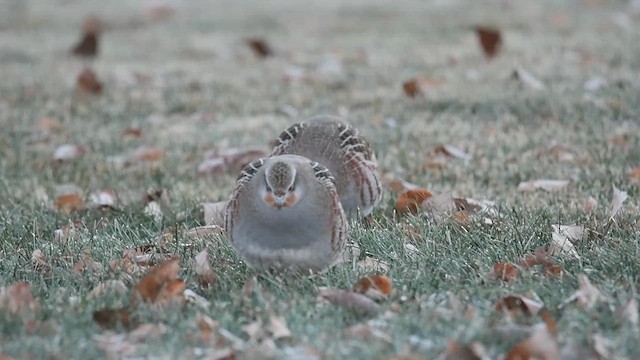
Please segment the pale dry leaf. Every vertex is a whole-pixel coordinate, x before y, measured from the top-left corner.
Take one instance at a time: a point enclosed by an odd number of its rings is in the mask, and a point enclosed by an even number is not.
[[[241,327],[242,330],[248,335],[250,339],[254,340],[258,340],[264,336],[264,328],[262,322],[259,320],[250,323]]]
[[[41,249],[35,249],[32,253],[31,260],[34,270],[41,272],[47,272],[51,270],[51,265],[48,263],[47,258],[44,254]]]
[[[444,193],[432,196],[428,198],[422,202],[421,206],[424,210],[425,215],[433,219],[437,223],[441,223],[452,215],[456,210],[456,206],[455,199],[449,194]]]
[[[221,227],[224,226],[225,211],[226,209],[227,201],[219,201],[221,202],[209,203],[203,203],[202,205],[204,209],[204,220],[206,225],[216,225]]]
[[[287,325],[286,320],[283,316],[271,316],[269,322],[269,331],[272,335],[273,339],[276,340],[286,338],[291,338],[292,334]]]
[[[96,286],[88,293],[87,298],[91,300],[99,298],[108,294],[115,295],[122,295],[126,293],[128,289],[127,288],[123,281],[111,279],[104,282],[100,283]]]
[[[151,201],[145,206],[144,211],[145,215],[149,216],[155,219],[156,222],[161,222],[163,217],[163,213],[160,204],[156,201]]]
[[[147,324],[142,324],[128,333],[128,340],[129,340],[135,343],[143,343],[153,339],[157,339],[159,338],[168,331],[168,327],[163,324],[159,324],[145,323]]]
[[[613,219],[618,213],[622,207],[623,203],[627,200],[628,196],[627,192],[617,189],[614,184],[613,187],[613,194],[611,204],[610,216],[610,220],[614,220]]]
[[[116,196],[114,191],[107,189],[108,190],[103,190],[96,193],[90,194],[90,201],[96,206],[102,208],[108,208],[115,209],[116,201]]]
[[[459,159],[466,160],[471,160],[471,156],[462,150],[452,145],[438,145],[434,150],[435,154],[440,154]]]
[[[216,282],[216,277],[211,267],[210,263],[209,254],[207,248],[196,255],[194,259],[194,269],[197,276],[198,281],[202,287],[207,288]]]
[[[532,74],[524,69],[518,66],[513,72],[512,77],[519,81],[529,89],[537,91],[544,90],[546,87],[543,82],[538,79]]]
[[[210,334],[219,328],[219,322],[215,321],[208,316],[204,314],[200,313],[198,313],[196,317],[196,324],[198,328],[201,332]]]
[[[588,236],[588,230],[586,227],[579,225],[552,225],[552,231],[556,233],[560,234],[566,237],[572,241],[582,241],[587,240]]]
[[[602,292],[598,288],[593,285],[585,274],[579,274],[578,277],[579,285],[579,289],[571,296],[562,303],[561,306],[574,301],[577,301],[582,308],[586,310],[590,310],[594,308],[600,301],[606,300],[606,298]]]
[[[216,157],[218,158],[213,158],[207,159],[202,162],[198,165],[197,172],[200,174],[218,175],[225,174],[228,170],[227,165],[225,159],[221,157]]]
[[[127,334],[115,334],[111,332],[108,332],[103,334],[94,334],[93,338],[96,342],[97,346],[101,349],[110,357],[115,358],[119,358],[125,355],[132,354],[137,351],[137,346],[127,340]]]
[[[185,234],[185,238],[191,240],[200,242],[204,241],[209,242],[215,241],[220,235],[224,233],[224,229],[220,226],[216,225],[207,225],[189,229]]]
[[[394,176],[390,174],[385,174],[383,181],[385,181],[390,189],[395,192],[402,192],[410,190],[414,190],[420,188],[420,186],[411,183],[401,178]]]
[[[349,337],[358,338],[362,338],[368,340],[380,340],[388,344],[392,344],[392,339],[390,335],[379,329],[375,327],[368,324],[356,324],[345,329],[345,334]]]
[[[593,348],[595,352],[596,352],[600,359],[611,359],[612,357],[611,351],[608,349],[612,346],[612,342],[601,334],[594,334],[592,338],[593,340]]]
[[[334,289],[330,288],[328,289],[322,289],[319,293],[319,297],[346,309],[362,315],[372,315],[377,313],[382,309],[376,302],[364,295],[356,292],[347,291],[339,289]]]
[[[523,192],[529,192],[537,190],[552,191],[557,191],[566,188],[570,183],[570,181],[566,180],[537,179],[539,180],[534,180],[521,182],[518,186],[517,190]]]
[[[82,145],[72,144],[64,144],[55,149],[52,157],[54,161],[64,162],[67,161],[71,161],[79,159],[85,155],[87,151],[86,147]]]
[[[192,290],[190,289],[184,289],[182,293],[184,300],[188,303],[194,304],[201,308],[205,310],[208,310],[210,306],[210,302],[205,298],[199,295]]]
[[[598,201],[592,196],[589,196],[584,202],[582,206],[584,210],[588,212],[592,212],[596,209],[598,205]]]
[[[571,258],[580,259],[580,257],[575,248],[573,244],[566,235],[561,234],[554,231],[552,234],[552,238],[548,250],[549,255],[563,256]]]

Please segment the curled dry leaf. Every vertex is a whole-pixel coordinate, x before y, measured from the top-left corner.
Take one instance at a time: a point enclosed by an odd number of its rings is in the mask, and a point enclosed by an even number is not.
[[[543,82],[538,79],[532,74],[524,69],[519,67],[513,71],[512,76],[515,79],[521,82],[523,85],[532,90],[539,91],[546,89],[546,87]]]
[[[205,249],[196,255],[194,259],[194,269],[199,283],[203,288],[207,288],[215,283],[216,277],[210,265],[210,261],[208,251]]]
[[[448,344],[446,349],[444,353],[441,357],[445,360],[486,360],[491,358],[487,356],[484,346],[478,342],[474,342],[470,344],[464,345],[454,341]]]
[[[376,275],[371,275],[364,277],[357,281],[353,288],[354,291],[361,293],[374,300],[380,300],[388,298],[390,296],[392,288],[392,282],[390,278],[384,275],[378,274]]]
[[[580,259],[580,257],[577,252],[573,244],[568,236],[563,233],[557,232],[558,228],[554,227],[554,231],[552,231],[552,238],[548,250],[549,255],[562,256],[571,258]]]
[[[25,282],[18,282],[6,287],[0,288],[0,310],[5,311],[8,313],[22,316],[32,314],[39,310],[39,306],[32,294],[29,283]]]
[[[610,216],[610,220],[614,220],[613,219],[618,213],[622,207],[623,203],[627,200],[628,196],[627,192],[619,190],[614,185],[613,188],[613,194],[611,204]]]
[[[366,296],[360,293],[336,289],[324,289],[319,292],[320,297],[327,300],[332,303],[346,309],[362,315],[372,315],[378,313],[381,309],[380,305]]]
[[[502,37],[500,31],[494,28],[484,27],[476,27],[475,30],[479,43],[486,57],[490,59],[496,56],[500,50],[502,46]]]
[[[90,195],[90,201],[97,207],[104,209],[116,209],[116,195],[114,191],[110,189],[106,189]]]
[[[408,96],[412,98],[423,94],[422,90],[419,83],[418,79],[411,79],[406,81],[402,84],[404,93]]]
[[[517,318],[523,315],[528,316],[535,316],[543,308],[543,304],[534,300],[521,295],[511,295],[503,298],[498,301],[495,306],[495,309],[508,315],[513,318]]]
[[[92,94],[98,94],[102,92],[103,87],[102,83],[98,79],[94,71],[86,67],[78,76],[76,82],[76,87],[77,91],[81,93]]]
[[[450,145],[439,145],[433,150],[433,154],[437,155],[442,156],[450,157],[465,160],[470,160],[471,156],[462,150],[454,146]]]
[[[519,183],[517,190],[523,192],[529,192],[537,190],[552,191],[557,191],[566,188],[571,182],[567,180],[559,180],[541,179],[538,180],[527,181]]]
[[[396,211],[399,213],[406,213],[417,214],[419,205],[420,205],[427,199],[433,196],[431,192],[424,188],[418,188],[406,190],[399,194],[398,198],[395,205]]]
[[[598,288],[593,285],[585,274],[579,274],[578,277],[579,285],[579,289],[570,297],[561,304],[564,305],[570,302],[577,301],[582,308],[586,310],[590,310],[594,308],[600,301],[606,300],[606,298],[602,292]]]
[[[135,287],[135,294],[143,301],[158,304],[163,304],[174,301],[182,302],[183,298],[182,294],[185,288],[185,284],[182,280],[177,278],[180,269],[179,264],[180,258],[176,257],[157,265],[150,270],[146,274]]]
[[[210,226],[213,225],[221,227],[224,226],[224,219],[227,201],[219,201],[221,202],[209,203],[203,203],[204,213],[204,218],[205,224]]]
[[[108,308],[106,309],[98,310],[93,313],[92,318],[98,325],[104,329],[112,330],[121,327],[127,330],[131,329],[138,325],[137,321],[133,320],[131,314],[129,310],[124,308],[120,308],[112,309]]]
[[[250,38],[245,40],[246,43],[257,57],[265,58],[273,55],[273,51],[268,43],[264,39],[256,38]]]
[[[274,340],[280,340],[278,339],[289,338],[293,336],[287,325],[286,320],[283,316],[271,316],[269,320],[269,332],[271,333]]]
[[[73,193],[71,194],[67,194],[59,196],[56,200],[55,205],[54,203],[55,208],[62,212],[66,214],[70,214],[75,212],[80,211],[85,209],[85,205],[83,199],[77,194]]]
[[[499,279],[506,282],[514,280],[518,277],[519,273],[518,268],[514,264],[510,263],[497,263],[493,265],[493,270],[491,274],[492,277]]]
[[[64,162],[71,161],[79,159],[85,155],[87,151],[86,147],[82,145],[70,144],[64,144],[55,149],[52,157],[54,161],[60,162]]]

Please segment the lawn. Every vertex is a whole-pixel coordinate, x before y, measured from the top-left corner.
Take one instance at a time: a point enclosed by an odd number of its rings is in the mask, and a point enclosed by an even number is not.
[[[0,22],[0,359],[132,358],[451,359],[502,359],[523,340],[548,359],[638,359],[640,355],[637,300],[640,292],[640,7],[637,1],[477,1],[443,0],[298,2],[281,0],[262,2],[212,1],[4,1]],[[233,149],[270,151],[270,142],[288,125],[318,114],[338,115],[359,128],[375,148],[385,189],[383,202],[366,221],[349,225],[349,240],[359,248],[359,255],[325,273],[304,279],[258,274],[245,265],[216,229],[192,230],[205,224],[203,204],[227,200],[239,173],[236,161],[218,162]],[[177,275],[199,300],[140,301],[134,294],[151,265],[178,256]],[[494,202],[489,212],[466,209],[442,215],[427,200],[415,215],[396,212],[398,178],[428,190],[440,199],[469,198]],[[394,288],[375,305],[323,299],[327,291],[351,289],[363,276],[384,273]],[[84,18],[92,13],[104,23],[97,58],[83,59],[69,53],[81,36]],[[476,26],[499,29],[503,44],[496,56],[487,58],[477,40]],[[75,81],[84,68],[91,68],[103,86],[98,95],[79,90]],[[215,279],[206,287],[193,260],[205,250]],[[543,179],[567,181],[550,189],[522,190],[523,182]],[[508,295],[535,300],[535,306],[517,305],[509,311],[497,310]],[[272,50],[267,58],[254,53],[246,39],[263,40]],[[548,252],[530,269],[524,261],[537,250]],[[410,97],[402,87],[413,78],[421,91]],[[612,207],[618,190],[629,195],[614,214]],[[576,225],[580,235],[554,230],[555,225]],[[100,318],[104,309],[122,309],[125,319],[112,312]],[[202,168],[208,158],[216,167]]]

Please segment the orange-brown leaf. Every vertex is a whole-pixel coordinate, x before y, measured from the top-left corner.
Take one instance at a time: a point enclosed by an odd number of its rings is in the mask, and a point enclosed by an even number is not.
[[[433,194],[426,189],[422,188],[417,188],[404,191],[399,195],[395,206],[396,210],[400,213],[406,213],[417,214],[419,205],[426,199],[431,197]]]
[[[403,84],[403,90],[406,95],[410,97],[415,97],[422,94],[422,91],[418,80],[416,79],[410,79],[412,80],[405,81]]]
[[[629,180],[638,183],[640,183],[640,166],[636,167],[629,172],[628,177]]]
[[[180,268],[179,263],[180,259],[179,257],[175,257],[160,264],[152,268],[140,281],[135,287],[137,293],[143,301],[151,302],[155,302],[159,300],[165,300],[165,297],[174,295],[180,291],[180,287],[184,288],[184,284],[180,279],[180,282],[176,282]]]
[[[125,329],[129,330],[137,326],[137,322],[133,321],[130,311],[124,308],[110,309],[106,309],[98,310],[94,312],[92,316],[94,321],[100,326],[104,329],[115,329],[119,326]]]
[[[368,293],[372,291],[379,292],[385,296],[389,296],[391,292],[392,288],[392,280],[388,277],[384,275],[379,274],[377,275],[370,275],[362,278],[354,285],[353,290],[360,293],[364,294],[368,296]]]
[[[503,298],[496,302],[495,309],[500,312],[504,312],[514,318],[524,315],[529,316],[535,315],[543,308],[543,304],[531,299],[525,297],[521,295],[511,295]]]
[[[511,263],[497,263],[493,265],[493,270],[492,274],[494,277],[503,281],[511,281],[516,279],[519,273],[517,267]]]
[[[83,93],[94,94],[98,94],[102,91],[103,87],[102,83],[98,79],[94,71],[88,68],[86,68],[78,75],[76,83],[76,88],[79,92]]]
[[[67,194],[59,196],[56,200],[55,204],[55,208],[64,213],[69,214],[74,213],[72,212],[80,211],[85,209],[85,205],[83,199],[77,194],[73,193],[71,194]]]
[[[247,45],[249,46],[256,56],[264,58],[273,55],[273,52],[270,45],[263,39],[257,38],[251,38],[246,40]]]

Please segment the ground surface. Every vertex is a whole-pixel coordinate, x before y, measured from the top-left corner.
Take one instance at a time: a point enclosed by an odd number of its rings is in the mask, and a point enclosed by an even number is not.
[[[0,34],[0,287],[28,281],[39,309],[20,315],[0,303],[0,358],[92,358],[96,356],[214,357],[220,349],[232,349],[238,357],[385,358],[405,353],[435,358],[452,342],[484,344],[490,358],[500,358],[527,333],[527,328],[494,311],[494,303],[506,295],[527,293],[543,302],[557,322],[557,341],[565,359],[571,355],[634,358],[640,357],[636,302],[640,281],[639,185],[628,174],[640,164],[640,19],[637,1],[406,1],[292,2],[190,1],[178,4],[168,19],[152,20],[153,5],[124,1],[4,1]],[[366,271],[344,264],[318,277],[296,281],[256,276],[217,236],[183,246],[185,230],[203,224],[200,203],[225,200],[234,186],[236,172],[200,176],[196,168],[211,153],[232,147],[268,149],[268,142],[289,124],[323,112],[346,117],[370,139],[386,178],[400,177],[435,192],[495,201],[501,213],[491,226],[393,215],[396,193],[387,189],[384,201],[367,226],[353,225],[349,236],[368,257],[385,261],[397,292],[382,302],[380,315],[363,316],[316,299],[318,287],[350,288]],[[89,297],[90,290],[109,280],[122,280],[129,290],[146,270],[124,275],[111,267],[129,249],[154,242],[169,228],[175,235],[167,250],[182,257],[180,274],[188,287],[212,303],[206,309],[194,305],[161,310],[142,306],[135,312],[144,324],[160,324],[139,342],[120,328],[105,331],[91,319],[94,311],[128,304],[130,296],[114,291]],[[579,224],[595,231],[574,244],[578,256],[553,256],[565,273],[558,279],[522,269],[515,281],[503,282],[489,277],[495,263],[514,262],[551,241],[552,224]],[[83,61],[67,55],[77,38],[85,14],[97,14],[107,25],[97,60]],[[479,24],[501,28],[505,46],[495,59],[485,59],[472,29]],[[206,248],[218,281],[206,290],[198,285],[190,261]],[[579,274],[585,274],[603,295],[593,306],[562,302],[577,291]],[[84,66],[91,66],[104,84],[102,95],[77,95],[75,79]],[[143,192],[166,188],[170,198],[160,222],[144,212]],[[219,342],[195,340],[197,314],[206,314],[224,330]],[[519,182],[541,178],[570,180],[570,185],[558,191],[518,192]],[[121,165],[121,156],[143,145],[164,150],[159,161]],[[90,209],[68,215],[54,207],[58,194],[77,191]],[[438,144],[456,146],[471,156],[467,160],[452,158],[435,168],[429,155]],[[91,210],[90,195],[111,188],[119,197],[118,211]],[[59,164],[52,160],[54,150],[65,143],[85,146],[85,156]],[[243,41],[249,37],[264,38],[274,47],[275,56],[264,59],[255,56]],[[613,222],[608,222],[613,185],[630,195]],[[402,82],[415,77],[422,77],[424,94],[411,98],[402,92]],[[293,335],[280,339],[265,325],[280,315]],[[524,69],[544,84],[542,91],[512,77],[514,69]],[[93,272],[73,267],[88,254],[99,264]],[[38,123],[48,116],[60,125],[49,132]],[[61,239],[53,234],[71,223],[76,232]],[[33,251],[41,250],[46,264],[33,266]],[[353,326],[364,323],[375,335],[363,336]],[[121,135],[128,127],[142,130],[140,138]],[[591,196],[593,210],[584,209]]]

